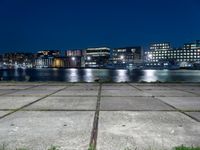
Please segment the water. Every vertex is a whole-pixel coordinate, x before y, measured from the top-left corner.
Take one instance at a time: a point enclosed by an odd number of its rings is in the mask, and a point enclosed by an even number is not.
[[[16,69],[11,70],[0,70],[0,77],[2,80],[11,81],[11,80],[18,81],[55,81],[76,82],[93,82],[97,79],[102,79],[103,81],[114,82],[139,82],[143,81],[148,82],[153,82],[157,81],[166,82],[200,82],[200,70],[131,70],[133,71],[128,70],[124,70],[94,69],[24,69],[26,70],[18,69]]]

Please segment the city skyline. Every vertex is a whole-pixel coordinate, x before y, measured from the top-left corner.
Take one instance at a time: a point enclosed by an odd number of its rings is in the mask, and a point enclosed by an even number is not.
[[[188,43],[192,43],[195,42],[200,41],[199,39],[198,39],[191,41],[192,40],[182,43],[178,47],[174,46],[173,42],[169,41],[153,42],[146,44],[146,48],[144,45],[125,45],[117,47],[113,47],[106,45],[101,45],[94,47],[89,47],[79,48],[63,49],[40,49],[32,51],[21,50],[5,51],[2,53],[1,49],[0,52],[0,54],[11,53],[33,53],[33,54],[38,52],[41,51],[55,50],[60,51],[60,55],[64,55],[65,53],[65,51],[69,51],[84,50],[92,48],[99,48],[106,47],[111,49],[111,51],[112,51],[117,48],[132,47],[141,47],[144,52],[152,50],[151,47],[152,44],[163,43],[169,43],[171,48],[173,49],[171,50],[179,48],[180,50],[180,48],[184,48],[184,45]]]
[[[175,41],[171,44],[175,47],[179,47],[183,43],[199,39],[200,31],[199,27],[200,21],[195,18],[200,18],[200,12],[198,8],[200,3],[198,0],[166,1],[155,0],[149,1],[148,0],[136,1],[127,0],[123,1],[92,1],[88,0],[84,1],[71,1],[57,0],[59,1],[45,0],[41,1],[37,0],[23,1],[25,0],[12,0],[6,1],[4,0],[0,2],[0,15],[1,19],[0,30],[0,53],[11,51],[18,51],[22,50],[28,52],[35,52],[42,49],[56,49],[63,50],[77,48],[96,47],[109,45],[111,48],[138,45],[143,45],[145,49],[150,43],[159,42]]]

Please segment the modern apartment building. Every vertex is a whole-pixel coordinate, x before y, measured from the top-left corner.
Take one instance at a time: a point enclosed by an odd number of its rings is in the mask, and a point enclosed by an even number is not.
[[[145,62],[146,67],[162,67],[166,68],[171,67],[191,67],[196,63],[200,62],[200,41],[197,40],[196,42],[184,44],[183,48],[179,48],[175,49],[176,48],[171,48],[170,43],[157,43],[150,46],[150,50],[146,52],[144,56]],[[155,45],[158,45],[158,47],[155,47]],[[161,47],[159,46],[162,45]]]
[[[37,55],[36,53],[36,58],[34,62],[34,66],[37,68],[46,68],[58,66],[62,66],[63,65],[58,65],[58,61],[59,60],[60,62],[60,59],[57,59],[60,57],[60,51],[58,50],[41,50],[43,51],[38,51]],[[54,62],[55,61],[57,62]]]
[[[114,48],[112,53],[112,57],[111,60],[112,58],[113,67],[116,68],[128,68],[135,67],[139,65],[141,65],[142,61],[142,48],[140,47],[124,47],[122,48]]]
[[[60,50],[42,50],[37,52],[37,57],[48,57],[46,56],[55,57],[59,57],[61,54]]]
[[[85,52],[84,50],[67,50],[66,52],[65,50],[66,63],[66,67],[70,67],[77,68],[83,67],[85,66],[84,62],[85,64],[85,58],[84,60]]]
[[[97,67],[101,68],[106,66],[108,63],[110,56],[110,48],[106,47],[100,47],[98,48],[87,48],[85,51],[85,67]]]

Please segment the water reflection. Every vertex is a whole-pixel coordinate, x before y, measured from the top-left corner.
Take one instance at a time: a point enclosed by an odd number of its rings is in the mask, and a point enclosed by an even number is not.
[[[8,72],[7,71],[3,71],[3,75],[1,76],[6,77],[8,76]]]
[[[12,70],[0,70],[0,78],[4,80],[6,80],[25,81],[27,76],[30,77],[28,81],[55,81],[76,82],[93,82],[98,79],[102,79],[103,81],[120,82],[137,82],[141,81],[152,82],[158,81],[165,82],[200,82],[200,70],[132,70],[134,71],[126,70],[120,70],[98,69],[24,69],[26,70],[18,69],[14,69]]]
[[[155,76],[156,70],[144,70],[144,76],[142,76],[141,80],[147,82],[154,82],[158,80],[156,74]]]
[[[94,82],[95,78],[95,76],[92,69],[84,69],[83,72],[83,81],[88,82]]]
[[[128,70],[116,70],[116,73],[114,77],[115,77],[114,80],[114,82],[129,82],[130,80],[130,78],[128,74]]]
[[[78,82],[79,80],[79,78],[78,69],[69,69],[65,70],[65,79],[70,82]]]
[[[19,76],[19,73],[17,69],[15,69],[14,72],[14,76],[17,77]]]

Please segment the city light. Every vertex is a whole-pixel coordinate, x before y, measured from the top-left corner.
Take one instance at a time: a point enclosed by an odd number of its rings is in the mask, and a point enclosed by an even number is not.
[[[88,55],[87,60],[90,61],[91,59],[90,55],[89,57]]]
[[[122,56],[121,54],[120,59],[123,60],[124,58],[123,54]]]
[[[140,66],[142,68],[153,68],[157,67],[160,69],[164,69],[173,67],[173,69],[177,68],[188,67],[179,65],[183,62],[191,63],[194,69],[199,68],[200,56],[200,41],[198,40],[191,43],[185,43],[182,47],[178,48],[173,48],[170,43],[159,43],[151,44],[149,48],[144,51],[144,55],[142,55],[142,46],[134,47],[114,48],[112,49],[104,47],[96,48],[92,48],[76,50],[66,50],[63,56],[60,50],[46,50],[38,51],[37,54],[29,53],[17,53],[19,52],[13,53],[8,53],[0,54],[0,69],[3,68],[50,68],[54,67],[61,68],[69,68],[73,67],[82,68],[80,67],[91,68],[101,67],[104,68],[122,68],[127,69],[130,63],[134,65]]]
[[[153,55],[152,54],[148,54],[147,58],[148,56],[148,59],[152,59],[153,57]]]
[[[72,60],[75,61],[77,59],[74,57],[72,57]]]

